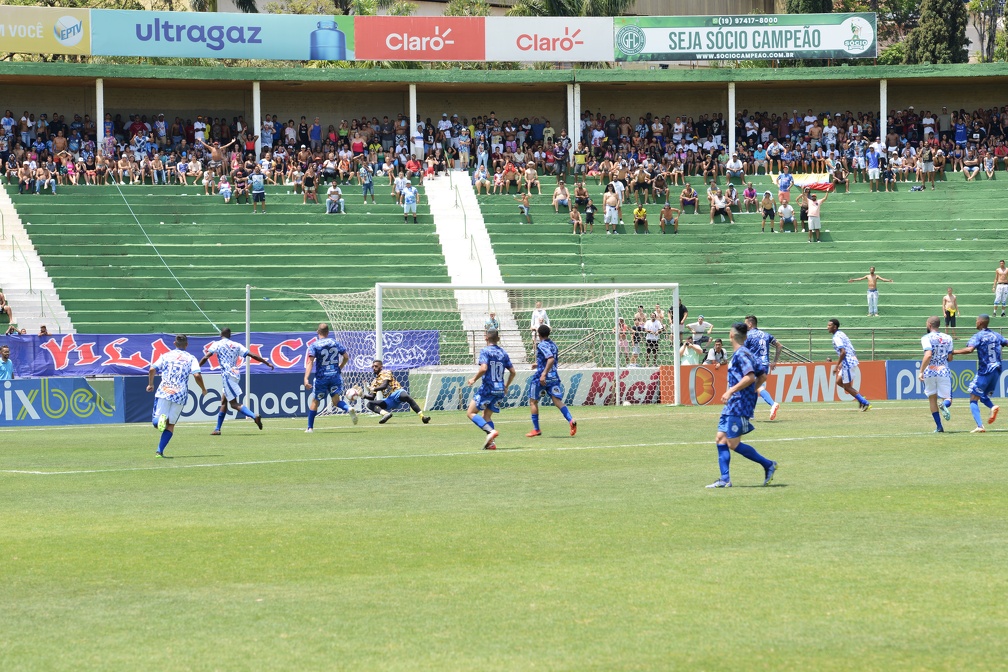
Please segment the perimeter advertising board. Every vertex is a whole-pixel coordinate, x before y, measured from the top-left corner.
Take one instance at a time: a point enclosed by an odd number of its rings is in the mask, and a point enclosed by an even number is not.
[[[694,16],[688,17],[621,17],[614,19],[615,39],[615,61],[679,61],[817,58],[822,59],[873,58],[877,57],[876,15],[872,13],[840,13],[830,14]]]
[[[518,17],[485,17],[485,60],[490,61],[559,62],[568,61],[595,62],[613,52],[613,18],[544,17],[533,19]]]
[[[101,393],[84,378],[41,378],[3,381],[0,385],[0,427],[54,426],[121,423],[125,421],[124,410],[124,385],[122,379],[118,379],[106,386]]]
[[[924,392],[924,384],[917,377],[920,366],[920,360],[886,361],[886,374],[889,399],[926,399]],[[975,355],[956,360],[949,363],[953,398],[968,398],[970,386],[976,376],[977,364]],[[1001,373],[992,395],[994,397],[1008,397],[1008,370]]]
[[[54,8],[17,6],[2,6],[0,10],[0,52],[47,54],[62,54],[87,55],[91,53],[90,21],[90,11],[86,9]]]
[[[485,61],[485,17],[421,17],[371,16],[355,18],[355,32],[357,44],[357,60],[434,61]]]

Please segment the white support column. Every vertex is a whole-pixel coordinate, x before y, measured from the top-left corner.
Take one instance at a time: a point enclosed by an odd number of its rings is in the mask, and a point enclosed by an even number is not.
[[[263,120],[261,104],[261,91],[260,82],[254,80],[252,91],[252,122],[248,124],[249,128],[254,135],[259,135]],[[255,148],[256,160],[261,155],[262,145],[261,137],[255,141]],[[281,128],[278,132],[282,132]]]
[[[574,127],[570,132],[575,148],[582,141],[582,127],[581,123],[582,109],[582,105],[580,84],[576,83],[573,85],[574,107]]]
[[[104,97],[104,84],[102,78],[96,78],[96,125],[97,129],[96,138],[96,143],[99,148],[103,146],[104,138],[104,118],[105,114]]]
[[[416,84],[411,83],[408,88],[409,104],[408,116],[409,122],[409,140],[412,151],[421,161],[424,157],[422,137],[418,142],[416,139],[416,131],[419,120],[417,100],[417,91]],[[471,149],[475,152],[475,148]]]
[[[567,114],[567,121],[566,126],[568,133],[568,137],[574,138],[574,84],[569,84],[566,86],[567,100],[566,110]]]
[[[727,153],[729,157],[735,151],[736,145],[736,86],[734,82],[728,83],[728,115],[726,121],[728,124],[728,138]]]
[[[880,79],[880,106],[879,129],[879,136],[880,142],[884,143],[887,132],[887,111],[888,107],[887,92],[887,79]]]

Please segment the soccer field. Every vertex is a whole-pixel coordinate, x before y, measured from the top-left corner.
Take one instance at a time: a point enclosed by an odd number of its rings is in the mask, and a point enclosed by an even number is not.
[[[772,487],[762,488],[762,468],[738,456],[732,460],[733,489],[705,490],[718,476],[714,436],[719,408],[573,408],[580,429],[573,439],[556,409],[542,409],[543,437],[527,440],[528,410],[508,410],[498,417],[499,451],[481,451],[482,435],[460,412],[435,414],[429,426],[404,413],[383,426],[367,416],[354,428],[345,417],[320,417],[314,435],[303,434],[304,420],[268,421],[262,433],[249,421],[227,421],[221,437],[210,437],[210,425],[179,425],[165,461],[154,458],[158,434],[150,425],[0,431],[0,604],[3,608],[0,665],[4,670],[519,670],[790,669],[815,670],[1003,669],[1008,616],[1008,500],[1003,419],[984,435],[972,435],[968,406],[957,399],[946,435],[935,435],[926,402],[879,402],[866,414],[847,404],[786,404],[773,424],[761,403],[748,442],[781,465]]]

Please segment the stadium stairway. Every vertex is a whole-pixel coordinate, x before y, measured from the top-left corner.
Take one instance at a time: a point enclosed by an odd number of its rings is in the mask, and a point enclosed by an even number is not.
[[[447,177],[429,178],[423,182],[451,281],[455,285],[502,284],[501,272],[468,174],[464,171],[450,171]],[[495,311],[501,326],[502,346],[511,353],[525,353],[525,348],[521,342],[519,324],[504,291],[485,292],[468,290],[456,290],[455,295],[464,329],[468,332],[479,332],[484,326],[490,310]],[[515,364],[525,364],[524,357],[517,354]],[[481,345],[470,341],[470,349]]]
[[[505,282],[678,282],[692,322],[700,313],[717,328],[717,336],[727,336],[727,327],[750,312],[759,316],[761,326],[789,335],[797,349],[823,359],[832,354],[825,328],[827,319],[837,316],[845,330],[863,330],[864,338],[893,341],[879,352],[902,348],[907,356],[918,356],[920,334],[927,315],[939,314],[945,289],[951,285],[958,296],[962,314],[958,332],[959,339],[973,331],[973,316],[991,308],[993,268],[1007,255],[1003,223],[1008,217],[1008,196],[1001,180],[968,182],[957,173],[933,191],[910,192],[911,184],[900,183],[896,193],[870,193],[866,183],[852,184],[851,193],[830,194],[822,209],[822,243],[809,243],[804,233],[761,233],[759,214],[736,213],[735,223],[709,222],[709,211],[682,215],[678,235],[660,233],[658,220],[661,204],[647,204],[651,235],[633,235],[631,204],[624,206],[620,235],[606,235],[600,211],[593,234],[573,235],[566,212],[555,213],[551,204],[555,179],[543,178],[543,194],[531,196],[532,225],[525,224],[510,195],[480,195],[478,200]],[[865,281],[851,285],[848,280],[866,274],[873,264],[879,274],[896,282],[880,284],[880,318],[866,317]],[[759,193],[774,188],[770,179],[762,175],[752,180]],[[589,180],[591,197],[599,204],[603,187]],[[700,179],[690,181],[701,190],[701,203],[705,203]],[[868,344],[855,340],[863,353]],[[676,201],[680,188],[672,190]]]
[[[0,258],[3,262],[0,266],[0,286],[13,312],[14,324],[32,334],[38,334],[41,326],[46,326],[50,333],[75,333],[75,328],[18,214],[10,197],[6,191],[0,189]],[[0,333],[6,332],[7,325],[0,323]]]
[[[267,214],[252,215],[251,205],[224,204],[219,196],[203,196],[203,187],[146,185],[61,187],[58,195],[18,196],[14,187],[6,188],[77,330],[87,333],[213,332],[213,325],[243,328],[245,285],[253,284],[252,329],[264,331],[312,331],[325,314],[309,293],[340,293],[371,289],[376,280],[412,282],[449,281],[428,207],[421,198],[418,225],[404,223],[387,184],[376,185],[377,204],[361,204],[358,187],[344,186],[347,215],[326,215],[324,205],[302,204],[302,197],[279,185],[267,187]]]

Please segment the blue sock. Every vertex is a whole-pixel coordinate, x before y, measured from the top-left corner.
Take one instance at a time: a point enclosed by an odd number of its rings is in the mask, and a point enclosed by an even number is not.
[[[735,450],[736,453],[752,461],[756,462],[765,468],[769,467],[772,463],[772,461],[759,454],[752,446],[744,443],[740,443]]]
[[[476,426],[485,431],[488,424],[492,430],[492,425],[486,421],[483,417],[477,414],[473,416],[472,421]]]
[[[938,413],[937,411],[932,413],[933,418],[936,424],[936,428],[939,430],[943,430],[943,429],[940,418],[939,411]]]
[[[218,415],[217,420],[216,431],[220,431],[223,423],[226,416],[226,411],[221,411]]]
[[[344,411],[345,412],[349,412],[350,409],[346,402],[341,399],[336,405],[337,408]]]
[[[982,426],[982,421],[979,409],[978,402],[971,400],[970,403],[970,410],[973,417],[978,427]]]
[[[173,432],[168,430],[164,430],[161,435],[159,444],[158,453],[163,453],[164,450],[173,436]]]
[[[531,419],[533,427],[533,429],[538,431],[540,429],[539,426],[539,417],[537,413],[533,414],[531,414]]]
[[[867,405],[869,404],[868,400],[858,393],[854,395],[856,400],[862,405]]]
[[[491,429],[495,429],[495,426],[492,420],[487,420],[486,422],[485,420],[486,427],[487,426]]]
[[[159,420],[158,416],[155,415],[152,419],[152,424],[156,429],[158,425],[158,420]]]
[[[984,404],[987,408],[992,408],[994,405],[992,401],[987,395],[984,396],[980,398],[980,402]]]
[[[730,481],[729,468],[731,456],[731,452],[727,444],[717,444],[718,459],[721,477],[721,480],[726,481]]]
[[[255,415],[243,404],[238,411],[246,417],[251,418],[249,419],[254,419]]]
[[[560,412],[569,423],[573,421],[573,418],[569,410],[565,405],[560,408]]]
[[[760,398],[764,400],[768,405],[773,406],[774,402],[772,396],[768,393],[766,389],[762,389],[759,393]]]
[[[952,399],[950,398],[943,401],[944,405],[946,408],[950,408],[952,404]]]
[[[317,414],[317,410],[309,410],[308,415],[308,429],[312,429],[314,424],[315,418]]]

